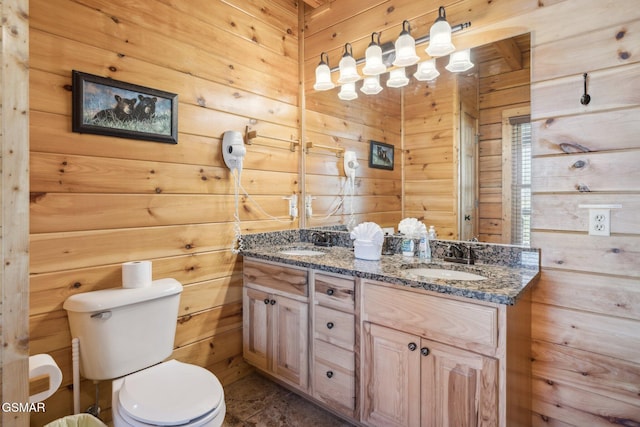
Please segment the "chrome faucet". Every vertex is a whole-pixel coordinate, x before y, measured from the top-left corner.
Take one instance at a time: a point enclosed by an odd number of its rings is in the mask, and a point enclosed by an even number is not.
[[[475,263],[476,257],[475,253],[471,247],[463,244],[450,244],[447,248],[444,258],[445,261],[465,264],[472,265]]]

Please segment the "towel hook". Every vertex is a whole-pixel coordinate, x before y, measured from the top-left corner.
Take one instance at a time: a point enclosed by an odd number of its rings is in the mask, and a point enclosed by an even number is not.
[[[589,94],[587,92],[587,80],[588,74],[584,72],[583,76],[584,80],[584,93],[580,100],[581,105],[588,105],[590,102],[591,98]]]

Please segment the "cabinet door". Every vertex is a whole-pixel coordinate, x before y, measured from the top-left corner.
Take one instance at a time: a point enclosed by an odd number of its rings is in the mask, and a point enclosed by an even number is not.
[[[498,425],[497,414],[498,410],[497,403],[497,360],[464,350],[427,340],[422,340],[421,346],[422,360],[422,390],[421,394],[422,408],[422,426],[439,427],[465,427],[494,426]]]
[[[419,349],[420,339],[413,335],[365,322],[363,326],[364,356],[362,364],[363,370],[363,391],[362,395],[363,413],[363,420],[367,425],[385,427],[399,426],[406,427],[420,426],[420,368],[421,358]]]
[[[271,297],[268,293],[245,287],[243,291],[243,353],[244,357],[248,362],[261,369],[266,370],[269,368],[270,339],[270,325]]]
[[[273,364],[272,371],[278,377],[287,381],[303,390],[307,389],[308,381],[308,304],[277,295],[275,304],[271,306],[273,310],[272,316],[273,324],[272,335],[273,351]]]

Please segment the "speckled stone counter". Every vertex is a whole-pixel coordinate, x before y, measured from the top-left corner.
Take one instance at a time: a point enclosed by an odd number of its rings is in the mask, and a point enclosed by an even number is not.
[[[478,256],[475,266],[442,261],[442,256],[448,244],[455,243],[451,241],[431,241],[433,257],[428,264],[416,257],[405,257],[398,253],[383,255],[379,261],[362,260],[355,258],[348,233],[338,232],[332,242],[335,246],[319,247],[310,243],[313,230],[289,230],[281,232],[265,233],[243,236],[243,245],[242,254],[248,257],[352,276],[432,291],[513,306],[526,287],[533,283],[539,274],[539,251],[535,249],[479,243],[463,242],[467,245],[472,245]],[[487,277],[483,280],[462,280],[434,279],[414,275],[406,270],[419,267],[438,268],[468,272]],[[302,256],[298,255],[286,255],[279,252],[293,248],[323,251],[323,255]],[[389,242],[388,246],[395,247],[393,242]]]

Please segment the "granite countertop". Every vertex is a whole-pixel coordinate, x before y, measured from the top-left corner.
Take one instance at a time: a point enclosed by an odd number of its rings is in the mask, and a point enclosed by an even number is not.
[[[355,258],[353,248],[340,246],[320,247],[304,242],[292,242],[274,245],[275,244],[253,245],[241,252],[247,257],[271,261],[323,271],[336,273],[421,289],[507,305],[514,305],[525,288],[534,282],[539,275],[539,264],[524,261],[517,264],[503,265],[478,262],[474,265],[466,265],[449,262],[434,257],[429,263],[416,257],[405,257],[400,254],[383,255],[379,261],[369,261]],[[406,269],[419,267],[448,269],[473,273],[486,277],[486,280],[456,280],[427,278],[408,273]],[[294,248],[326,252],[324,255],[286,255],[278,252]]]

